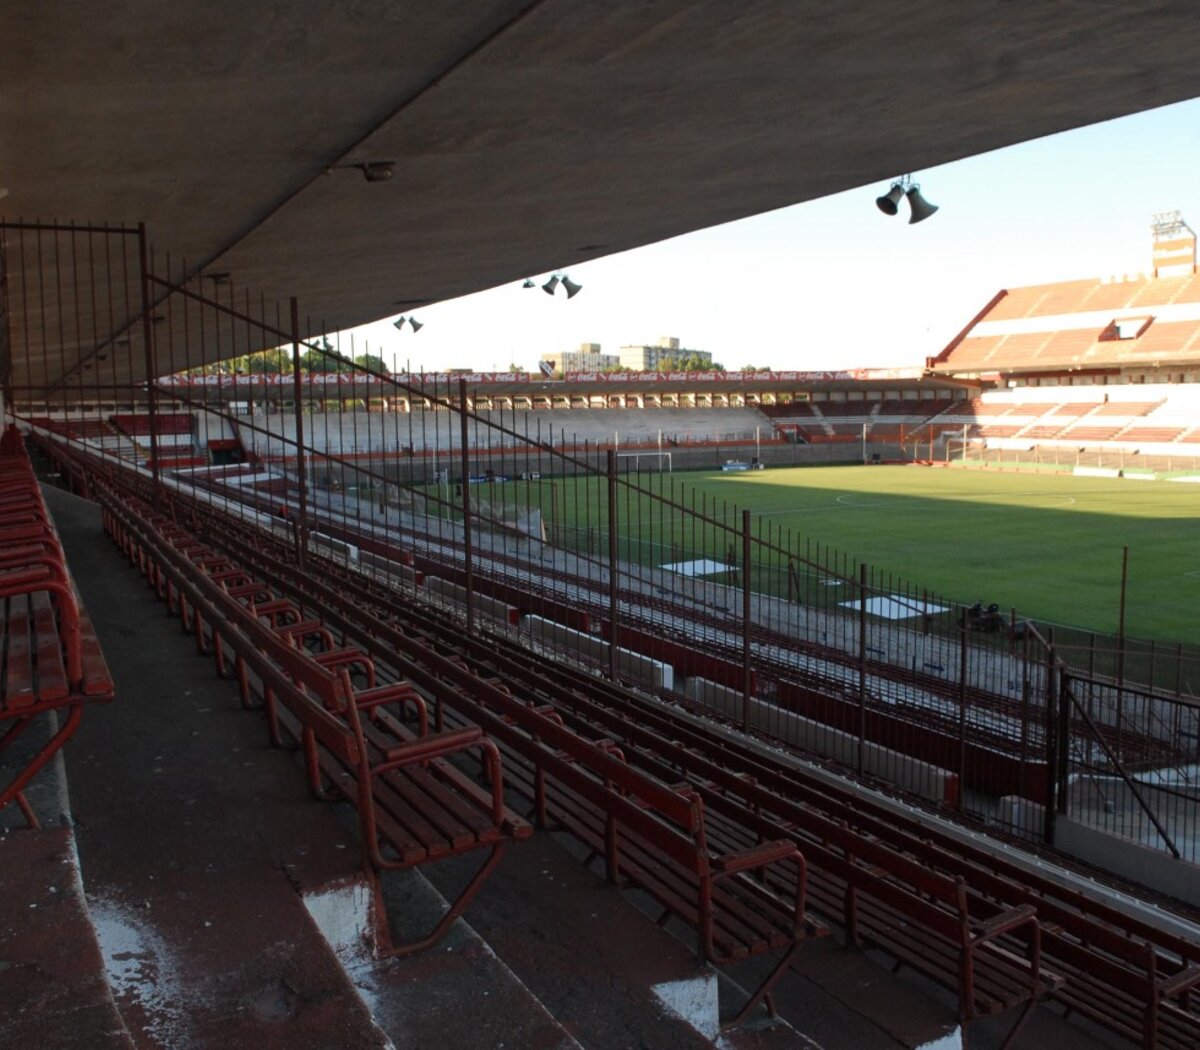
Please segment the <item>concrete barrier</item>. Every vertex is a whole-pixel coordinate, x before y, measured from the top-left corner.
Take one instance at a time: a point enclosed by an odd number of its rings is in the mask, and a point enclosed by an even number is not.
[[[1055,820],[1055,848],[1078,859],[1196,906],[1200,906],[1200,880],[1196,864],[1177,859],[1170,853],[1080,822],[1068,816],[1060,815]],[[1040,836],[1044,823],[1045,807],[1015,796],[1001,798],[997,819],[1014,827]]]
[[[520,628],[540,643],[577,652],[605,666],[609,660],[609,644],[602,639],[568,627],[543,617],[527,615],[520,618]],[[657,688],[674,689],[674,669],[669,665],[623,648],[617,648],[616,663],[619,672],[635,680]]]
[[[519,614],[517,609],[498,600],[476,593],[472,597],[472,606],[475,611],[496,620],[515,626],[519,621]],[[428,576],[424,578],[424,585],[430,592],[465,606],[467,602],[467,591],[465,587],[436,577]]]
[[[860,746],[857,737],[751,696],[749,716],[750,726],[797,746],[835,760],[847,767],[858,768]],[[956,805],[959,800],[959,784],[957,775],[934,765],[871,742],[862,742],[861,753],[863,772],[938,803]],[[699,678],[686,678],[683,694],[716,710],[732,719],[740,721],[743,711],[742,692]]]
[[[1121,471],[1116,468],[1109,468],[1093,466],[1082,466],[1076,465],[1073,469],[1072,473],[1076,476],[1111,478],[1117,478],[1121,476]]]
[[[320,532],[314,531],[309,534],[309,548],[317,553],[323,553],[333,557],[345,563],[351,564],[359,561],[360,549],[355,545]]]
[[[369,567],[384,574],[390,578],[397,578],[414,587],[419,586],[423,580],[423,575],[414,569],[399,562],[388,559],[380,555],[359,549],[359,561],[360,565]]]

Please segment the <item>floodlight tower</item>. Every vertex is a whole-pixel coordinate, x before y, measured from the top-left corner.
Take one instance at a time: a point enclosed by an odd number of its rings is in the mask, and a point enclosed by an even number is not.
[[[1179,210],[1153,214],[1151,228],[1153,239],[1153,277],[1185,276],[1196,272],[1196,234],[1183,219]]]

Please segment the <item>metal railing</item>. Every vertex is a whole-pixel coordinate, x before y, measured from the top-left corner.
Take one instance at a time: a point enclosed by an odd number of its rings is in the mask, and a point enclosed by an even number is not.
[[[713,495],[659,464],[620,458],[612,448],[548,424],[525,433],[516,412],[476,412],[465,380],[409,383],[376,369],[369,348],[346,345],[301,313],[295,300],[276,304],[155,257],[141,231],[22,227],[7,231],[6,253],[47,259],[52,271],[33,283],[27,267],[10,269],[9,308],[37,318],[47,338],[92,348],[66,377],[46,377],[35,346],[14,347],[13,408],[35,429],[148,473],[157,484],[185,487],[241,516],[288,528],[299,552],[335,553],[394,583],[400,596],[419,594],[461,607],[465,631],[493,630],[496,613],[526,641],[872,779],[1030,836],[1051,837],[1064,800],[1090,818],[1118,805],[1114,776],[1165,845],[1181,854],[1194,799],[1173,778],[1200,761],[1191,713],[1200,663],[1191,649],[1128,642],[1117,655],[1107,638],[1034,623],[1010,610],[966,606]],[[280,376],[271,403],[215,401],[160,378],[265,351]],[[348,367],[370,376],[378,393],[366,404],[310,377]],[[1009,820],[1012,798],[1044,808],[1039,822]],[[434,411],[394,411],[399,405],[428,404]],[[75,301],[54,292],[71,280]],[[28,411],[33,404],[55,406],[48,416]]]

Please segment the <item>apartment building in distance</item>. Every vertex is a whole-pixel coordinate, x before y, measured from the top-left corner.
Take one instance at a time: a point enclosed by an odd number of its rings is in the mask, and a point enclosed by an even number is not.
[[[619,351],[619,363],[623,367],[638,371],[660,371],[664,362],[677,362],[685,358],[696,364],[711,366],[713,357],[710,352],[681,348],[678,337],[663,336],[654,345],[630,345],[622,346]]]
[[[603,353],[599,343],[581,343],[577,350],[565,351],[555,354],[543,354],[540,363],[541,371],[547,375],[575,372],[594,372],[614,369],[620,362],[617,355]]]

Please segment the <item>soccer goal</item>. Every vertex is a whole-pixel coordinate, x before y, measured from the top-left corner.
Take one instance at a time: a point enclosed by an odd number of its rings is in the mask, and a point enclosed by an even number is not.
[[[644,451],[617,452],[617,460],[632,460],[634,472],[640,473],[640,462],[642,458],[657,462],[657,473],[672,473],[672,453],[668,451]],[[648,470],[653,471],[654,467],[648,467]]]

